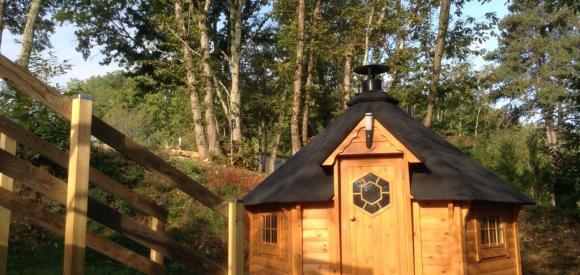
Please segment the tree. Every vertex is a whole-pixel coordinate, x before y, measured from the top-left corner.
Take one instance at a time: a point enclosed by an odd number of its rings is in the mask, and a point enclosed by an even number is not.
[[[202,65],[203,69],[205,93],[204,97],[205,111],[205,122],[208,147],[210,154],[217,155],[221,155],[221,150],[219,145],[217,129],[217,123],[214,111],[214,77],[215,75],[212,68],[211,62],[208,27],[207,19],[212,1],[210,0],[205,0],[202,7],[195,1],[194,7],[195,17],[198,25],[199,33],[199,41],[202,54]]]
[[[242,0],[228,0],[228,9],[230,17],[231,38],[230,39],[230,59],[231,81],[230,94],[229,109],[230,115],[229,119],[231,124],[231,131],[232,143],[238,145],[241,143],[242,136],[241,129],[241,99],[239,87],[240,59],[241,43],[242,29],[241,31],[242,17]]]
[[[571,119],[572,114],[564,110],[572,110],[574,86],[577,80],[577,58],[580,54],[578,47],[580,40],[576,29],[578,18],[570,8],[565,6],[558,9],[550,9],[543,1],[514,1],[509,8],[512,13],[501,21],[499,27],[501,31],[498,42],[498,49],[490,53],[487,58],[498,63],[494,73],[496,87],[492,95],[495,100],[508,99],[514,110],[518,110],[525,117],[530,118],[536,115],[542,118],[546,144],[553,155],[558,155],[562,147],[561,134],[566,121]],[[554,202],[558,204],[562,195],[558,181],[553,178],[552,193]],[[553,158],[554,165],[557,160]]]
[[[33,46],[34,32],[40,9],[41,0],[32,0],[29,10],[25,27],[24,32],[22,36],[22,45],[18,60],[19,65],[25,68],[28,68],[29,61]]]
[[[315,63],[314,50],[314,40],[318,40],[317,33],[319,22],[321,10],[321,0],[316,0],[312,15],[312,22],[311,27],[309,31],[308,50],[307,73],[305,86],[304,91],[304,103],[302,121],[302,145],[305,145],[308,141],[308,124],[311,101],[310,96],[314,89],[314,69],[316,65]]]
[[[433,58],[433,68],[431,78],[431,83],[429,87],[429,91],[427,103],[427,109],[425,117],[423,123],[426,127],[430,127],[432,120],[433,111],[437,94],[437,86],[439,81],[441,68],[441,60],[442,60],[445,47],[445,39],[447,35],[447,31],[449,23],[449,15],[451,3],[451,0],[441,0],[440,12],[439,19],[439,24],[436,41],[434,57]]]
[[[6,0],[0,0],[0,45],[1,47],[2,37],[2,36],[4,29],[5,4]]]
[[[305,18],[305,0],[298,0],[297,13],[297,21],[298,31],[296,43],[296,49],[295,64],[293,84],[293,95],[290,126],[291,130],[292,154],[296,154],[301,148],[301,144],[299,122],[300,109],[302,92],[303,58],[304,60],[304,40]]]
[[[192,51],[187,41],[190,40],[183,15],[181,5],[179,0],[175,0],[174,6],[175,18],[178,30],[178,37],[182,46],[183,60],[186,73],[186,80],[187,90],[190,96],[190,103],[194,129],[196,145],[197,151],[201,159],[206,159],[208,156],[208,151],[207,144],[201,111],[201,106],[199,96],[196,87],[196,71],[191,51]]]

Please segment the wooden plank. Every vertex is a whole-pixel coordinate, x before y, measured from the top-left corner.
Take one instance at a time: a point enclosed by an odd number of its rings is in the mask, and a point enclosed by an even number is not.
[[[421,224],[421,205],[416,201],[412,201],[413,213],[413,218],[414,252],[414,271],[416,275],[423,275],[422,243]]]
[[[292,274],[299,275],[303,274],[303,243],[302,232],[303,224],[302,211],[302,207],[300,204],[296,204],[296,205],[291,211],[291,242],[292,247],[291,251],[292,269]]]
[[[70,138],[70,153],[68,171],[68,177],[66,207],[65,241],[64,264],[63,274],[67,275],[79,275],[84,274],[84,268],[86,237],[88,195],[90,158],[90,140],[91,136],[90,132],[92,112],[92,98],[80,95],[73,100],[71,121]]]
[[[228,218],[228,275],[243,275],[244,259],[244,218],[243,205],[235,200],[228,203],[229,207]]]
[[[160,267],[160,271],[156,273],[148,273],[151,275],[160,274],[158,275],[163,275],[164,273],[163,265],[164,261],[164,258],[162,253],[156,250],[152,249],[150,249],[150,260],[155,263]],[[164,222],[155,217],[151,217],[150,219],[150,223],[149,225],[152,230],[161,234],[165,234],[165,226]]]
[[[520,237],[519,235],[518,216],[521,209],[521,206],[514,206],[513,209],[512,213],[513,233],[514,243],[513,247],[515,251],[516,271],[516,275],[521,275],[522,273],[521,259],[520,248]]]
[[[31,202],[25,200],[6,190],[0,190],[0,205],[11,209],[14,214],[25,218],[58,235],[64,235],[64,226],[65,222],[64,218],[49,212]],[[86,243],[88,247],[112,259],[142,272],[150,274],[158,274],[161,270],[159,266],[148,259],[138,254],[103,237],[88,232],[86,238]]]
[[[154,231],[144,225],[89,197],[88,202],[88,217],[117,231],[135,241],[141,244],[159,251],[164,255],[182,263],[190,268],[199,271],[203,274],[222,274],[226,272],[226,269],[205,258],[197,254],[165,235]],[[0,149],[0,172],[5,173],[21,183],[59,202],[64,204],[66,200],[66,184],[60,180],[32,165],[11,155]]]
[[[108,192],[117,197],[126,201],[137,209],[162,221],[166,221],[167,215],[167,211],[164,207],[159,206],[152,200],[136,193],[130,189],[96,169],[91,167],[89,174],[89,182],[94,185]],[[40,154],[64,168],[68,168],[69,155],[68,151],[61,151],[50,143],[45,141],[33,133],[28,131],[21,126],[7,118],[0,115],[0,132],[4,132],[13,139],[18,140],[20,144],[25,146]]]
[[[0,207],[0,275],[6,275],[7,269],[8,248],[9,240],[9,235],[11,219],[11,212],[8,208]],[[16,144],[15,140],[6,135],[0,131],[0,149],[2,149],[13,155],[16,153]],[[8,191],[12,191],[13,187],[13,179],[6,175],[0,173],[0,189],[4,189]]]
[[[221,198],[166,162],[162,159],[106,123],[98,117],[93,116],[92,123],[92,134],[99,139],[139,164],[156,175],[164,179],[171,185],[180,189],[193,198],[224,216],[227,216],[227,205]],[[21,92],[37,100],[55,112],[70,121],[71,103],[69,99],[60,94],[56,90],[37,79],[30,73],[0,54],[0,77],[4,79],[9,85]]]

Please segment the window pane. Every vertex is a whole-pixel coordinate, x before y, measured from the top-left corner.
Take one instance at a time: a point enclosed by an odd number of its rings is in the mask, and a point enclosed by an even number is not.
[[[271,217],[272,221],[271,228],[272,228],[276,229],[277,227],[277,215],[272,215]]]
[[[480,235],[481,240],[480,241],[481,244],[487,244],[488,242],[487,236],[488,232],[486,230],[482,229],[480,231],[481,234]]]
[[[272,236],[271,241],[273,243],[277,243],[277,230],[273,230],[272,232]]]

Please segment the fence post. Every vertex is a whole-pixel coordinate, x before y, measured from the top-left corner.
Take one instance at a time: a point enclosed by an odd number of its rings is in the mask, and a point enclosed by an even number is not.
[[[228,202],[228,275],[242,275],[244,266],[244,209],[242,204],[236,200]]]
[[[7,269],[8,246],[9,238],[9,234],[11,218],[11,211],[8,209],[0,206],[0,275],[6,275]],[[16,151],[16,141],[9,137],[4,133],[0,133],[0,149],[8,152],[14,155]],[[0,173],[0,187],[9,190],[7,191],[12,191],[13,187],[13,179],[4,174]]]
[[[90,148],[92,109],[92,101],[91,97],[84,95],[79,95],[72,100],[72,104],[70,142],[70,155],[69,159],[66,208],[65,244],[64,265],[64,275],[74,275],[83,274],[84,268],[86,237],[88,191],[90,160]]]
[[[151,217],[150,224],[150,228],[154,231],[164,234],[165,232],[165,226],[164,222],[155,217]],[[150,249],[150,257],[151,261],[158,264],[161,268],[162,271],[163,269],[164,258],[163,256],[160,252],[153,249]],[[153,275],[158,274],[160,273],[156,273],[154,274],[150,274]]]

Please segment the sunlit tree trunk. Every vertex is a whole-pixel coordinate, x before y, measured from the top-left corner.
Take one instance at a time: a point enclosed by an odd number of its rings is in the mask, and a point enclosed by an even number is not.
[[[427,127],[431,126],[433,111],[437,95],[437,88],[440,76],[441,67],[441,63],[444,51],[445,45],[445,41],[447,33],[449,21],[449,15],[451,0],[441,0],[441,5],[440,10],[439,21],[438,34],[437,34],[435,51],[433,61],[433,68],[431,78],[431,82],[427,102],[427,108],[426,115],[424,119],[423,124]]]
[[[34,32],[36,25],[41,4],[41,0],[32,0],[30,6],[25,27],[22,38],[22,45],[20,53],[18,59],[17,63],[24,68],[28,68],[30,57],[33,47]]]
[[[230,67],[231,75],[230,104],[230,117],[233,145],[240,145],[242,137],[241,130],[241,98],[239,88],[240,57],[241,39],[241,11],[242,5],[241,0],[228,0],[228,8],[230,16],[231,34],[231,45],[230,49],[231,53],[231,63]]]
[[[308,140],[308,123],[309,113],[311,101],[311,94],[314,88],[313,81],[313,75],[315,64],[315,60],[314,56],[313,49],[311,49],[308,54],[307,74],[305,87],[304,104],[302,122],[302,144],[305,145]],[[315,39],[313,33],[317,30],[318,26],[318,22],[320,15],[320,10],[321,0],[317,0],[313,11],[312,26],[311,35],[311,39]]]
[[[370,48],[370,42],[373,36],[374,31],[375,27],[380,28],[383,23],[386,14],[387,6],[385,5],[381,10],[381,12],[379,16],[379,18],[375,24],[373,24],[374,10],[374,8],[371,9],[371,13],[370,13],[366,31],[365,36],[365,47],[364,51],[363,64],[366,65],[368,64],[368,59]]]
[[[186,72],[186,83],[188,92],[190,96],[190,100],[196,146],[200,159],[206,159],[208,156],[208,151],[206,139],[204,131],[199,96],[195,87],[196,81],[195,66],[191,54],[190,49],[186,42],[187,40],[185,24],[182,13],[182,9],[179,0],[176,0],[174,5],[175,13],[175,18],[178,25],[182,51],[183,53],[184,64]]]
[[[354,48],[352,45],[349,45],[347,51],[345,55],[345,60],[343,68],[343,77],[341,86],[342,90],[342,98],[343,108],[346,109],[346,103],[350,100],[351,94],[351,82],[352,64]]]
[[[291,132],[292,154],[296,154],[300,149],[302,144],[300,139],[299,120],[301,99],[303,66],[304,53],[304,39],[305,17],[305,0],[299,0],[297,11],[298,18],[297,22],[298,26],[298,35],[296,45],[296,53],[295,68],[293,84],[293,96],[291,112],[291,125],[290,123]]]
[[[215,122],[214,105],[213,74],[211,66],[208,30],[207,22],[206,22],[211,2],[210,0],[206,0],[203,10],[199,10],[198,13],[197,20],[200,33],[200,45],[202,52],[202,62],[204,78],[204,82],[205,94],[204,99],[205,111],[204,115],[206,126],[206,131],[209,153],[215,155],[221,155],[218,139],[217,126]]]

